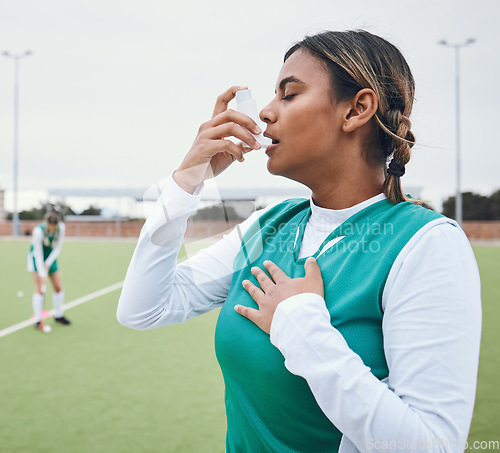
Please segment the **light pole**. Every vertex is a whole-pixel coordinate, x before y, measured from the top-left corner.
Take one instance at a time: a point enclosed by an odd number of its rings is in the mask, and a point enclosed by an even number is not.
[[[461,225],[463,220],[462,204],[461,181],[461,157],[460,136],[461,138],[460,129],[460,62],[459,58],[460,54],[459,52],[461,48],[465,47],[475,42],[475,39],[470,38],[461,43],[450,43],[445,40],[441,40],[438,44],[455,49],[455,78],[456,82],[455,84],[456,94],[455,92],[456,100],[456,204],[455,202],[456,210],[456,221]]]
[[[22,54],[13,55],[6,51],[1,54],[14,60],[14,136],[13,140],[14,156],[14,199],[13,222],[13,236],[20,236],[20,226],[18,204],[18,136],[19,128],[18,124],[19,84],[19,63],[20,59],[32,55],[32,51],[26,51]]]

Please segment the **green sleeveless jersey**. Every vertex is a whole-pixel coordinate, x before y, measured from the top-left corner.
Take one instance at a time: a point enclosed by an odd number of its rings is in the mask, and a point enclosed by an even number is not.
[[[305,379],[289,372],[284,365],[284,358],[278,349],[271,344],[269,336],[253,323],[236,312],[233,307],[238,304],[259,308],[241,284],[246,278],[261,287],[249,269],[254,265],[264,270],[263,260],[275,262],[290,278],[304,277],[305,258],[298,258],[303,235],[311,211],[309,199],[289,199],[273,207],[252,224],[243,237],[242,246],[234,261],[232,281],[228,295],[219,315],[215,336],[216,353],[224,378],[227,421],[226,453],[253,452],[337,452],[342,434],[321,411]],[[442,216],[434,212],[407,202],[395,205],[383,199],[358,212],[330,233],[314,255],[322,272],[326,305],[331,315],[331,324],[342,334],[350,348],[361,357],[364,363],[379,380],[388,376],[388,370],[384,354],[382,328],[382,295],[389,272],[398,254],[415,233],[427,223]],[[324,245],[336,238],[343,238],[321,254]]]
[[[60,229],[58,225],[57,230],[53,233],[48,233],[46,226],[47,226],[45,222],[38,225],[38,227],[42,230],[43,234],[43,256],[44,260],[48,258],[53,249],[54,245],[56,244],[59,239]],[[31,246],[30,251],[33,251],[33,246]]]

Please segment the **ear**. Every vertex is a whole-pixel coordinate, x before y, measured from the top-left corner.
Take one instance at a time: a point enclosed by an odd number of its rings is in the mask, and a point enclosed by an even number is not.
[[[378,99],[374,91],[368,88],[366,88],[359,91],[347,104],[348,104],[342,128],[344,132],[352,132],[370,121],[377,111],[378,107]]]

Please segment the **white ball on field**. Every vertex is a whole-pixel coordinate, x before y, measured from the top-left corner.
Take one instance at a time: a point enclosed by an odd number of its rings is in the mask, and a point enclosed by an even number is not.
[[[52,331],[52,327],[49,325],[44,325],[43,330],[46,333],[50,333]]]
[[[20,290],[19,292],[18,290],[16,294],[18,298],[22,298],[24,296],[24,292]]]

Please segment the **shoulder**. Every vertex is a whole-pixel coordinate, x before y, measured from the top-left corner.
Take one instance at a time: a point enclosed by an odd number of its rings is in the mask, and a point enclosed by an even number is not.
[[[269,220],[274,217],[282,217],[283,215],[290,216],[290,217],[307,208],[310,207],[310,199],[302,198],[290,198],[273,204],[270,206],[268,206],[262,216],[260,216],[262,220]]]
[[[251,236],[256,234],[260,234],[263,229],[270,228],[277,223],[282,225],[287,223],[296,215],[310,206],[310,200],[303,198],[293,198],[273,203],[260,210],[256,211],[252,215],[245,223],[247,233]]]
[[[475,256],[468,238],[465,233],[457,222],[446,217],[442,217],[431,221],[420,230],[413,247],[415,252],[430,254],[434,257],[434,260],[441,260],[449,265],[456,266],[466,265],[468,263],[472,263],[476,266]]]
[[[44,227],[43,229],[43,224],[38,224],[40,225],[36,225],[33,229],[33,235],[42,235],[43,237]]]
[[[384,307],[386,299],[396,282],[402,278],[427,287],[432,286],[452,285],[452,281],[455,286],[463,285],[467,287],[480,287],[479,273],[474,253],[467,237],[457,222],[441,215],[424,225],[416,232],[401,251],[394,262],[387,280],[383,300]]]
[[[253,212],[243,223],[249,225],[256,222],[258,220],[263,221],[263,220],[281,213],[288,212],[292,209],[296,209],[297,206],[302,209],[310,204],[310,200],[303,198],[292,198],[271,203],[264,207]]]
[[[459,257],[468,256],[473,258],[473,252],[469,240],[460,226],[457,222],[439,214],[439,217],[432,219],[418,230],[402,250],[399,258],[401,259],[410,254],[421,254],[432,255],[434,260],[442,258],[446,263],[452,261]]]
[[[406,218],[410,221],[420,223],[423,225],[435,220],[440,219],[447,219],[445,216],[432,210],[419,205],[415,204],[410,201],[399,203],[394,205],[387,200],[385,201],[389,206],[388,211],[393,215],[401,216]]]
[[[33,228],[32,233],[32,244],[42,244],[43,242],[44,234],[43,229],[41,225],[38,225]]]
[[[446,217],[438,213],[435,218],[430,217],[430,220],[418,230],[412,239],[407,245],[408,251],[418,248],[422,248],[426,246],[436,246],[438,250],[452,251],[450,249],[464,248],[468,250],[472,250],[469,240],[460,226],[455,220]]]

